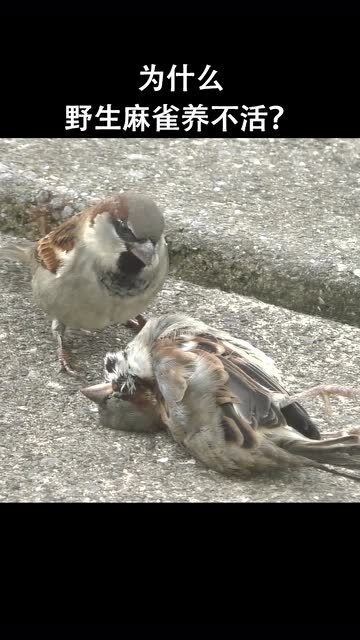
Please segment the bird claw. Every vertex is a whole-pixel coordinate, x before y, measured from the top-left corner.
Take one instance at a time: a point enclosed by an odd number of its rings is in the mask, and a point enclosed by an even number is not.
[[[326,432],[322,432],[321,435],[323,439],[332,438],[332,439],[336,438],[340,438],[345,437],[350,434],[349,433],[349,432],[344,429],[342,429],[338,431]]]
[[[318,396],[322,397],[325,403],[325,411],[329,411],[330,415],[332,410],[330,405],[329,396],[333,395],[351,398],[354,398],[360,395],[360,388],[336,385],[318,385],[299,393],[289,396],[283,397],[280,402],[281,409],[289,405],[307,398],[314,398]]]
[[[69,357],[68,353],[63,350],[60,350],[58,355],[59,359],[60,367],[61,371],[65,372],[70,375],[78,377],[81,374],[72,368],[69,362]]]
[[[145,325],[147,321],[140,313],[139,315],[137,315],[135,319],[131,319],[126,322],[125,325],[128,328],[134,329],[135,331],[139,332]]]

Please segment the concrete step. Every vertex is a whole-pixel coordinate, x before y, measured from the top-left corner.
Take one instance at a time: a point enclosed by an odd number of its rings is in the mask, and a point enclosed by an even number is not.
[[[74,380],[59,372],[49,321],[32,301],[29,275],[18,263],[0,262],[0,463],[2,471],[0,479],[0,501],[87,501],[264,502],[315,502],[360,501],[360,485],[354,481],[313,470],[259,477],[244,481],[226,478],[197,464],[166,435],[140,436],[108,430],[99,426],[96,415],[79,391],[84,384],[102,380],[102,358],[107,351],[123,347],[133,334],[123,327],[113,327],[89,336],[79,334],[72,337],[77,366],[84,372],[83,380]],[[289,391],[295,392],[321,382],[357,385],[360,362],[360,328],[295,312],[238,295],[205,288],[170,277],[148,313],[185,312],[252,342],[275,359],[284,376],[284,381]],[[330,419],[326,418],[322,401],[315,400],[303,402],[322,430],[331,431],[360,425],[360,408],[355,401],[332,400],[334,414]],[[0,247],[8,244],[12,239],[0,233]]]
[[[106,139],[1,139],[0,147],[0,230],[34,238],[95,199],[111,192],[130,188],[151,194],[165,211],[173,275],[200,284],[255,297],[266,302],[356,325],[360,324],[360,223],[359,198],[360,139],[354,139]]]

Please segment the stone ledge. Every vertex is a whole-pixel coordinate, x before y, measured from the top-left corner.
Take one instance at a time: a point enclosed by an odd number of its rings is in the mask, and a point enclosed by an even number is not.
[[[251,296],[273,304],[359,326],[360,322],[360,223],[357,200],[360,141],[355,140],[131,140],[20,140],[0,141],[1,158],[7,163],[0,165],[0,230],[33,238],[38,237],[68,216],[108,193],[123,188],[136,188],[152,195],[165,210],[172,274],[195,283]]]

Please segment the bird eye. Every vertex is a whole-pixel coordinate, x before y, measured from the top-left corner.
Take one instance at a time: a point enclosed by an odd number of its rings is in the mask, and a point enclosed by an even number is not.
[[[121,239],[127,242],[135,242],[137,239],[135,235],[132,232],[127,226],[125,222],[122,220],[118,220],[118,219],[113,221],[114,227],[116,231],[116,232]]]

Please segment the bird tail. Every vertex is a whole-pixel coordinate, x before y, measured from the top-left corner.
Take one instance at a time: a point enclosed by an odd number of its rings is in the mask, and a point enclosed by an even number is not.
[[[26,242],[25,240],[20,243],[0,248],[0,259],[10,259],[18,261],[24,264],[30,264],[33,251],[35,243],[30,242]]]
[[[360,471],[360,429],[354,430],[345,436],[323,439],[325,440],[310,440],[298,435],[287,428],[274,429],[273,433],[266,432],[266,438],[278,447],[296,457],[296,462],[300,465],[314,467],[334,474],[352,478],[360,481],[360,476],[355,475],[329,468],[327,465]]]

